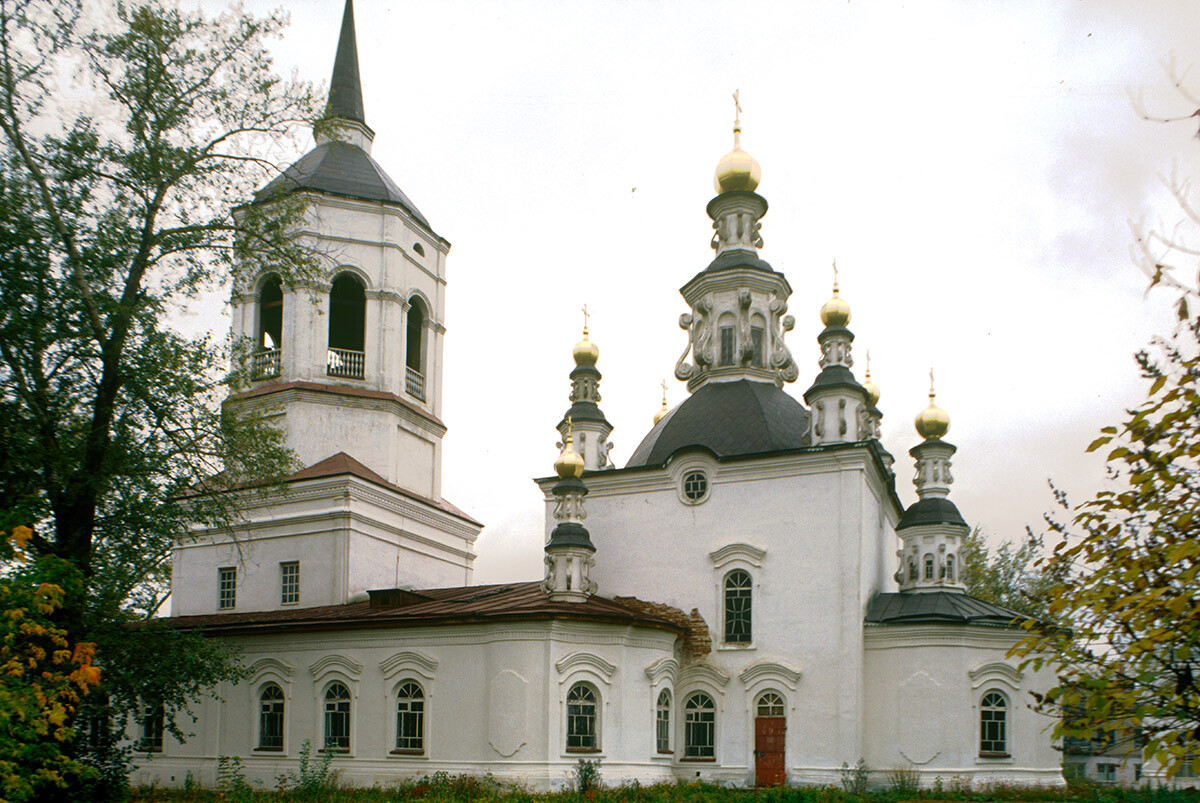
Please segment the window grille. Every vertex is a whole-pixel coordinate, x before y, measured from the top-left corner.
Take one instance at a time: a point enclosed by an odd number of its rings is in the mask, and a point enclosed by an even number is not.
[[[283,746],[284,723],[285,705],[284,694],[278,685],[272,683],[265,687],[260,696],[259,749],[270,750],[281,750]]]
[[[236,569],[232,567],[225,567],[218,570],[219,574],[218,581],[218,609],[231,609],[235,607],[236,603]]]
[[[690,696],[685,703],[685,748],[684,757],[689,758],[713,758],[715,754],[715,705],[711,697],[704,693],[697,693]]]
[[[781,717],[785,715],[783,698],[775,692],[766,692],[758,699],[756,715],[759,717]]]
[[[764,367],[763,337],[763,329],[760,327],[751,327],[752,354],[752,365],[756,367]]]
[[[983,696],[980,708],[980,754],[1008,754],[1007,734],[1007,701],[999,692],[991,691]]]
[[[720,345],[719,366],[729,366],[734,364],[734,327],[730,326],[720,327],[719,335],[720,337]]]
[[[596,695],[593,689],[585,684],[579,683],[571,687],[567,699],[567,749],[597,749]]]
[[[659,695],[657,700],[655,725],[656,729],[656,748],[658,753],[670,753],[670,693],[664,689]]]
[[[350,692],[345,685],[339,682],[334,682],[325,693],[324,722],[325,737],[324,742],[325,749],[348,750],[350,746],[351,704]]]
[[[163,748],[164,710],[162,703],[147,703],[143,708],[140,725],[141,729],[138,749],[145,752],[161,752]]]
[[[405,682],[398,691],[396,730],[396,749],[404,751],[423,751],[424,699],[422,687],[414,682]]]
[[[298,562],[285,562],[280,564],[281,572],[281,604],[295,604],[299,602],[300,596],[300,578]]]
[[[683,487],[684,495],[688,500],[695,501],[699,501],[705,497],[707,492],[707,477],[702,471],[694,471],[688,473],[684,478]]]
[[[752,589],[752,580],[749,574],[742,570],[735,570],[726,577],[725,584],[725,643],[749,643],[752,639],[751,617]]]

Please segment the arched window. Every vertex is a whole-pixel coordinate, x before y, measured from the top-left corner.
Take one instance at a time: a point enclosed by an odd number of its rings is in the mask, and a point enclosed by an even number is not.
[[[724,592],[725,602],[725,643],[749,643],[752,639],[751,619],[752,585],[751,575],[744,570],[735,570],[726,576]]]
[[[688,697],[685,703],[685,758],[713,758],[715,754],[715,705],[713,699],[705,693],[697,692]]]
[[[597,696],[595,690],[586,683],[576,683],[569,691],[567,698],[567,737],[566,750],[589,751],[598,749]]]
[[[327,373],[331,376],[364,379],[365,307],[365,288],[358,278],[349,273],[341,273],[333,281],[330,294]]]
[[[918,573],[916,561],[911,556],[908,560],[908,577],[909,581],[916,581],[918,578]]]
[[[161,752],[163,748],[163,738],[165,711],[162,702],[149,702],[144,705],[141,712],[138,750],[146,752]]]
[[[260,712],[258,750],[282,750],[283,746],[285,713],[285,700],[283,692],[277,684],[271,683],[264,687],[260,695]]]
[[[350,749],[351,717],[351,697],[348,688],[340,682],[335,682],[328,687],[324,700],[324,749],[345,750]]]
[[[396,750],[407,752],[424,752],[423,738],[424,718],[424,697],[422,687],[415,682],[410,681],[401,685],[397,694]]]
[[[406,389],[408,393],[423,401],[426,397],[425,380],[425,333],[428,316],[423,303],[416,295],[409,299],[409,307],[407,315],[406,340]]]
[[[272,350],[281,348],[282,338],[283,298],[281,279],[276,275],[270,275],[263,281],[259,293],[259,337],[257,347],[262,350]]]
[[[945,579],[949,582],[955,582],[955,556],[952,554],[947,554],[946,559],[944,572],[945,574]]]
[[[756,716],[761,717],[781,717],[785,716],[784,702],[782,696],[775,692],[765,692],[759,698],[756,707]]]
[[[760,315],[755,314],[752,318],[750,331],[751,339],[751,364],[756,367],[765,367],[765,319]]]
[[[924,558],[924,580],[934,580],[934,558],[932,554],[926,554]]]
[[[980,755],[1008,755],[1008,706],[1006,698],[998,691],[992,690],[985,693],[980,703]]]
[[[662,690],[657,698],[655,726],[656,730],[656,749],[658,753],[670,753],[671,696],[669,690]]]

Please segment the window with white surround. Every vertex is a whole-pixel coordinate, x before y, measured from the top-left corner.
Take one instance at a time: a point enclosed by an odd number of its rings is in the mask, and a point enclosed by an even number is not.
[[[670,753],[671,696],[669,691],[664,689],[659,694],[657,699],[655,724],[656,734],[656,749],[658,753]]]
[[[749,644],[752,640],[751,606],[752,602],[752,578],[748,572],[739,569],[731,572],[726,576],[724,584],[724,641],[728,644]]]
[[[236,567],[223,567],[218,569],[218,609],[233,609],[236,604]]]
[[[576,683],[570,689],[567,696],[567,731],[566,750],[571,751],[580,751],[585,752],[598,750],[598,718],[597,693],[590,684]]]
[[[350,747],[351,721],[351,696],[348,688],[342,682],[334,682],[328,687],[324,696],[324,738],[323,743],[326,750],[348,751]]]
[[[934,558],[932,554],[926,554],[924,558],[924,580],[934,580]]]
[[[341,272],[332,282],[329,299],[327,375],[340,378],[365,379],[365,337],[366,303],[365,287],[358,277],[349,272]]]
[[[395,752],[417,754],[424,752],[425,696],[422,688],[416,681],[406,681],[400,687],[397,693],[396,735]]]
[[[429,316],[424,304],[418,296],[414,295],[409,300],[406,329],[406,392],[422,401],[426,400],[426,326]]]
[[[735,328],[731,326],[721,326],[719,330],[719,366],[730,366],[734,364],[735,341]]]
[[[708,489],[708,482],[706,474],[702,471],[697,470],[690,471],[684,476],[682,489],[684,497],[689,501],[694,502],[702,501],[707,495]]]
[[[139,723],[140,727],[139,740],[137,750],[145,752],[161,752],[163,748],[164,708],[162,702],[151,702],[143,705]]]
[[[258,750],[282,750],[284,742],[285,700],[283,692],[277,684],[271,682],[262,689],[259,700],[260,706]]]
[[[287,605],[300,603],[300,585],[299,562],[292,561],[280,563],[281,577],[281,604]]]
[[[1009,755],[1008,732],[1008,700],[1002,693],[996,690],[989,690],[983,695],[980,705],[980,756],[1005,756]]]
[[[955,556],[952,554],[947,554],[944,572],[945,578],[948,582],[955,582]]]
[[[715,704],[711,696],[702,692],[695,692],[686,699],[684,710],[684,739],[685,743],[684,758],[697,759],[711,759],[715,757]]]

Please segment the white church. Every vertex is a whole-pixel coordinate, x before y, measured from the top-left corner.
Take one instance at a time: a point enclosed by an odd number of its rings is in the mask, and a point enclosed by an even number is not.
[[[564,785],[580,759],[599,760],[606,783],[695,780],[736,786],[839,783],[841,767],[865,760],[881,782],[887,770],[912,770],[923,782],[1061,784],[1060,755],[1051,744],[1051,721],[1029,709],[1030,692],[1054,685],[1050,671],[1025,669],[1005,654],[1021,635],[1010,612],[966,595],[959,550],[968,527],[953,503],[948,415],[933,403],[917,416],[913,449],[919,501],[906,509],[896,494],[893,458],[879,442],[879,390],[853,373],[850,306],[837,293],[820,308],[819,363],[810,370],[797,363],[783,338],[795,328],[787,277],[758,256],[767,201],[757,193],[761,168],[738,143],[718,163],[710,215],[715,259],[681,280],[687,349],[673,370],[691,394],[676,409],[662,411],[625,466],[610,464],[609,423],[600,407],[598,349],[586,336],[576,347],[555,475],[538,480],[546,505],[545,574],[520,583],[472,586],[474,543],[483,525],[442,496],[442,379],[448,243],[370,155],[373,134],[363,112],[351,1],[347,0],[331,83],[328,124],[317,127],[315,148],[257,194],[256,204],[299,193],[310,203],[300,238],[335,257],[323,287],[294,289],[272,274],[237,276],[233,333],[256,341],[249,385],[226,403],[276,423],[305,468],[288,479],[286,494],[242,496],[243,522],[235,538],[214,530],[178,544],[173,557],[173,623],[237,645],[249,675],[199,703],[187,743],[174,741],[152,714],[139,723],[136,782],[181,785],[187,774],[213,785],[219,756],[241,756],[248,776],[269,785],[295,767],[303,744],[326,752],[345,783],[384,784],[439,772],[491,775],[541,788]],[[801,321],[815,320],[818,304],[804,301]],[[804,377],[802,395],[784,388]]]

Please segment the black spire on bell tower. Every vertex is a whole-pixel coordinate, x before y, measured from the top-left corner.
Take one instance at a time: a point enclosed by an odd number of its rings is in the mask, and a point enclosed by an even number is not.
[[[329,99],[326,112],[326,118],[339,117],[365,124],[365,119],[357,52],[352,0],[346,0],[341,30],[331,79]]]

